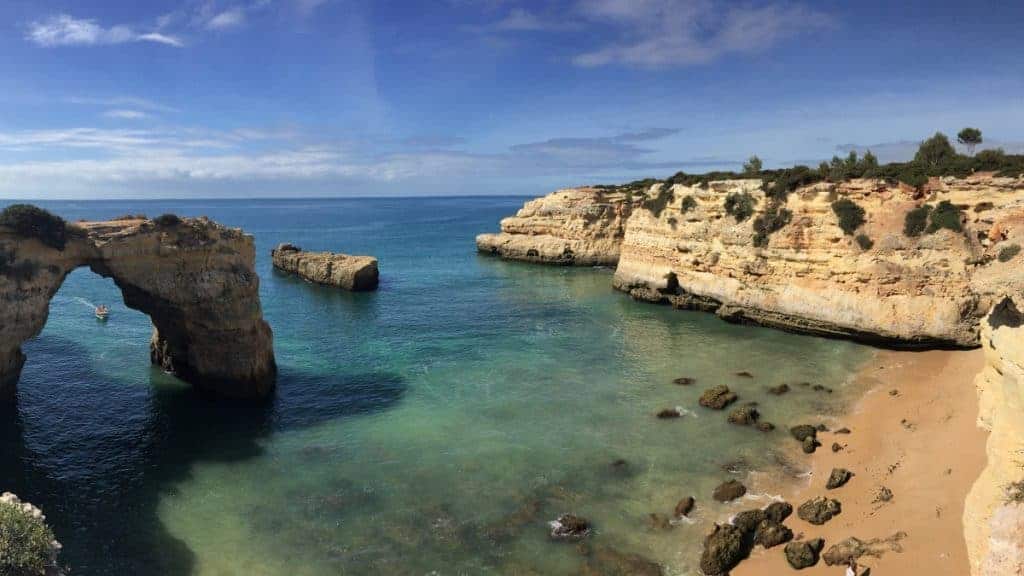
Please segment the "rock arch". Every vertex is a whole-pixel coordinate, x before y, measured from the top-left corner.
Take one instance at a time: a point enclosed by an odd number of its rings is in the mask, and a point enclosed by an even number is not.
[[[102,222],[83,222],[68,226],[67,242],[61,250],[0,226],[0,397],[12,397],[25,359],[20,345],[41,332],[48,316],[49,303],[70,271],[86,265],[101,276],[112,278],[121,291],[126,305],[149,315],[154,325],[150,360],[203,391],[232,398],[249,399],[266,397],[273,390],[276,374],[271,327],[263,320],[259,294],[259,279],[254,270],[255,252],[253,237],[203,218],[156,222],[138,217]]]

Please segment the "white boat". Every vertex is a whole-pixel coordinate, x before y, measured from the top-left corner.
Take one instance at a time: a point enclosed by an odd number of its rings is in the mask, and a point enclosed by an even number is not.
[[[105,321],[108,317],[109,313],[109,307],[102,305],[96,307],[95,311],[95,315],[97,319]]]

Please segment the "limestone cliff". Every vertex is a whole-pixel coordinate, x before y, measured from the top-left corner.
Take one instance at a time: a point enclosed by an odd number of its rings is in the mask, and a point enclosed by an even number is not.
[[[291,244],[283,243],[272,251],[272,261],[275,268],[297,275],[311,282],[332,286],[354,291],[368,291],[378,288],[379,276],[377,259],[370,256],[354,256],[329,252],[306,252]]]
[[[979,342],[979,321],[991,308],[998,293],[1024,289],[1024,268],[1018,255],[1003,263],[998,256],[1024,240],[1024,180],[981,175],[965,179],[933,179],[926,194],[879,180],[860,179],[836,184],[819,183],[795,190],[784,203],[792,217],[759,247],[753,241],[755,220],[771,206],[757,179],[710,182],[706,187],[675,185],[658,213],[648,209],[635,210],[627,224],[613,285],[639,299],[710,311],[732,321],[749,321],[791,330],[904,346],[976,346]],[[944,199],[963,209],[963,233],[944,229],[910,238],[903,233],[906,212],[926,202],[933,206]],[[865,222],[852,234],[844,234],[831,204],[844,197],[864,209]],[[740,222],[724,208],[727,195],[749,193],[756,205],[752,216]],[[862,246],[855,237],[863,233]]]
[[[483,253],[497,255],[507,259],[556,264],[590,266],[597,265],[614,266],[619,257],[619,248],[625,232],[625,223],[634,206],[625,193],[603,189],[586,187],[560,190],[546,196],[526,202],[516,215],[502,220],[500,234],[480,234],[476,239],[478,250]]]
[[[49,302],[69,272],[82,265],[114,280],[122,292],[126,305],[150,315],[154,326],[151,348],[151,361],[205,391],[229,397],[254,398],[266,396],[273,388],[276,371],[270,328],[263,319],[258,292],[259,279],[254,270],[255,251],[252,237],[204,218],[177,220],[162,225],[141,218],[101,222],[81,222],[72,226],[64,249],[58,249],[0,226],[0,299],[3,303],[3,321],[0,325],[0,394],[11,395],[25,359],[20,348],[23,342],[39,334],[48,318]]]
[[[964,522],[965,534],[973,575],[978,576],[1024,575],[1024,312],[1024,296],[1018,292],[1016,299],[1005,297],[982,323],[981,339],[986,358],[986,366],[976,379],[980,397],[979,425],[991,431],[987,443],[987,466],[975,483],[965,503]]]

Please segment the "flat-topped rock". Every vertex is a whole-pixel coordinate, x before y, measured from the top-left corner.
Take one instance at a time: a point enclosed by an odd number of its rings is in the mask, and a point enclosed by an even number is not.
[[[282,243],[272,250],[272,260],[274,268],[295,274],[311,282],[332,286],[352,291],[372,291],[378,287],[379,279],[378,262],[376,258],[369,256],[356,256],[330,252],[306,252],[297,246],[287,243]]]

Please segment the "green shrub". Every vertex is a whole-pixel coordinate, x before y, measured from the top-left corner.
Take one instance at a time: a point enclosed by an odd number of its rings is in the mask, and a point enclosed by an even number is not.
[[[874,243],[872,239],[864,233],[856,235],[855,239],[859,246],[864,250],[869,250],[873,247]]]
[[[813,170],[806,166],[799,165],[792,168],[780,170],[774,176],[770,185],[766,179],[762,184],[762,188],[767,196],[772,199],[783,201],[787,199],[789,193],[800,187],[818,182],[822,180],[824,176],[818,172]]]
[[[1001,249],[998,255],[998,260],[1003,263],[1007,262],[1011,260],[1020,253],[1021,247],[1016,244],[1012,244]]]
[[[734,192],[726,196],[724,203],[724,208],[726,213],[734,217],[737,222],[742,222],[749,218],[753,214],[756,201],[750,194],[745,192],[741,193]]]
[[[51,545],[55,536],[42,519],[35,518],[21,509],[20,504],[8,502],[0,502],[0,574],[7,576],[38,576],[44,573],[51,560]]]
[[[930,205],[922,205],[911,210],[905,215],[904,234],[909,237],[914,237],[918,236],[924,231],[927,226],[928,219],[932,209]]]
[[[865,212],[863,208],[847,198],[843,198],[832,203],[831,208],[838,218],[838,224],[845,234],[850,235],[865,222]]]
[[[58,250],[63,250],[66,244],[67,235],[65,221],[59,217],[47,211],[33,205],[25,204],[14,204],[4,209],[0,214],[0,226],[7,227],[23,238],[35,238],[45,245]]]
[[[936,132],[932,137],[927,139],[921,143],[913,161],[921,165],[930,172],[934,170],[938,169],[952,161],[957,155],[955,150],[945,135],[940,132]]]
[[[754,246],[761,247],[766,246],[770,235],[790,223],[792,216],[792,212],[784,207],[778,202],[772,202],[764,212],[756,217],[753,223],[754,232],[753,241]]]
[[[928,183],[928,176],[922,165],[915,163],[909,163],[898,173],[898,180],[916,189],[919,189]]]
[[[174,214],[170,213],[166,213],[154,218],[153,221],[158,227],[173,227],[178,225],[182,222],[181,218]]]
[[[666,206],[671,202],[674,197],[674,193],[671,184],[665,182],[661,187],[656,197],[647,199],[643,205],[657,217],[659,217]]]
[[[931,211],[930,220],[927,231],[930,234],[944,228],[958,232],[962,231],[962,211],[947,200],[943,200]]]
[[[681,211],[685,213],[690,211],[697,207],[697,203],[692,195],[687,195],[682,199],[681,204]]]

